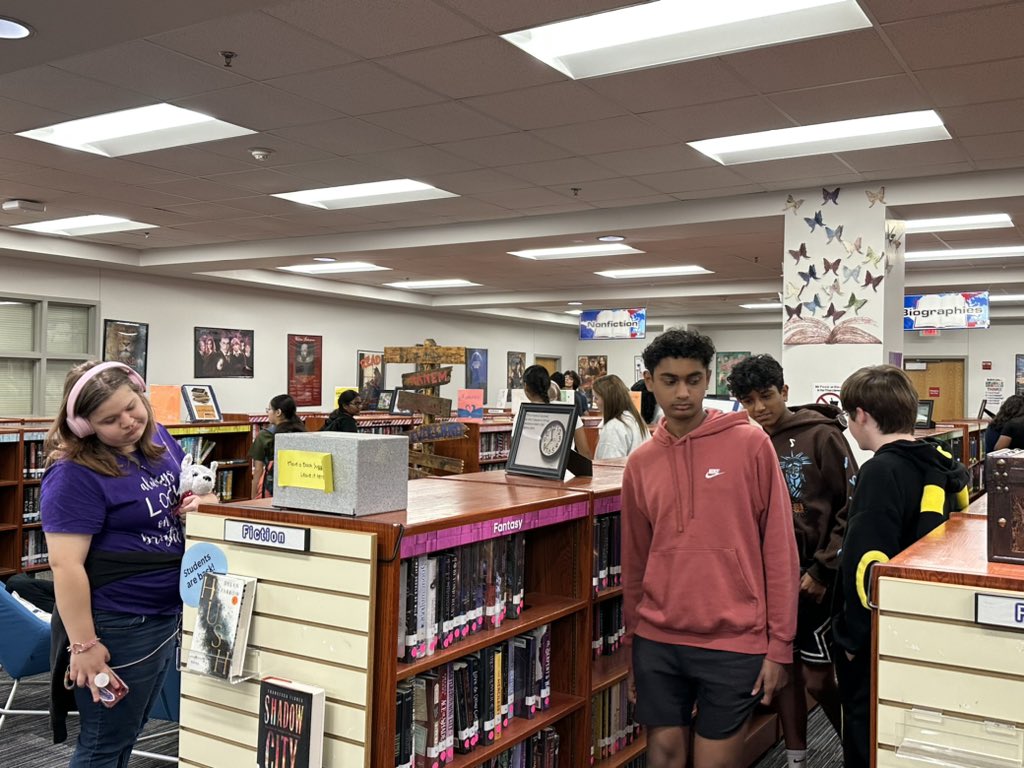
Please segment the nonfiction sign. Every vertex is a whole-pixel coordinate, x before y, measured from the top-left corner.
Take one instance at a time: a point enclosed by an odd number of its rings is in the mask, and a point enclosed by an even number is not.
[[[628,309],[607,309],[587,310],[580,313],[579,320],[579,340],[633,339],[644,339],[646,335],[646,308],[630,308]]]
[[[918,295],[904,295],[904,331],[912,331],[927,329],[981,329],[989,327],[989,292],[964,292]]]

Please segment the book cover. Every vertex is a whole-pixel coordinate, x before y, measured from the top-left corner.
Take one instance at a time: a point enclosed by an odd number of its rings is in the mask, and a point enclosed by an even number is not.
[[[188,670],[225,679],[239,677],[243,670],[257,580],[253,577],[207,572],[204,577],[193,635],[187,662]]]
[[[476,421],[482,421],[483,417],[484,393],[483,389],[459,389],[457,393],[457,415],[459,419],[464,419]]]
[[[322,688],[281,678],[267,677],[260,682],[260,711],[257,742],[257,765],[261,768],[321,768],[323,760],[323,750],[325,711],[325,692]]]

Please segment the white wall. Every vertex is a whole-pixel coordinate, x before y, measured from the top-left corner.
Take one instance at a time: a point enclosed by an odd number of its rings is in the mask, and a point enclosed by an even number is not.
[[[324,336],[323,377],[323,406],[314,410],[331,410],[335,386],[352,386],[356,380],[356,349],[383,350],[384,346],[407,346],[432,338],[440,345],[488,348],[488,396],[492,401],[505,383],[507,350],[524,351],[530,364],[535,354],[561,356],[564,366],[576,357],[578,331],[574,328],[534,326],[479,317],[391,309],[362,303],[344,303],[334,300],[172,278],[139,275],[131,272],[40,263],[0,257],[0,291],[13,295],[30,295],[99,301],[101,318],[150,323],[147,378],[150,383],[178,385],[193,382],[193,326],[253,329],[255,379],[203,379],[204,383],[213,383],[223,412],[262,412],[271,396],[287,391],[286,347],[288,333]],[[455,398],[456,390],[464,386],[464,368],[456,365],[451,384],[441,389],[443,396]],[[392,366],[386,373],[387,385],[396,386],[402,370],[412,370],[410,366]]]

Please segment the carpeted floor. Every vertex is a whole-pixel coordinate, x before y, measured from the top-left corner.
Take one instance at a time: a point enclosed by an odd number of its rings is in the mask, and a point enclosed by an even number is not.
[[[0,731],[0,767],[5,768],[64,768],[68,763],[77,734],[77,725],[72,717],[69,722],[69,741],[61,745],[52,745],[47,716],[9,716]],[[824,715],[817,708],[809,718],[809,753],[808,768],[842,768],[842,756],[837,737]],[[20,686],[14,706],[21,709],[46,709],[46,690],[45,677],[33,678],[45,684]],[[172,733],[144,742],[139,748],[162,754],[177,755],[177,735]],[[783,744],[778,744],[757,764],[755,768],[786,768],[785,750]],[[129,768],[166,768],[168,763],[140,757],[133,757]],[[11,683],[10,678],[0,671],[0,706],[8,696]],[[166,731],[170,727],[167,722],[154,721],[147,726],[146,733]]]

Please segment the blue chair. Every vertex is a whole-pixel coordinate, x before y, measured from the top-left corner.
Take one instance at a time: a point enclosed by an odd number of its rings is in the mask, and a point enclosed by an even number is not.
[[[48,715],[48,710],[13,710],[13,703],[20,683],[23,679],[49,671],[50,624],[35,614],[0,587],[0,626],[4,629],[0,634],[0,665],[13,680],[12,688],[6,702],[0,712],[0,729],[8,715]],[[49,678],[44,683],[49,684]]]

